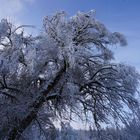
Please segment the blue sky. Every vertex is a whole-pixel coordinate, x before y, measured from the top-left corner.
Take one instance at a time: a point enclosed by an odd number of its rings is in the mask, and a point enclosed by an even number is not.
[[[74,14],[78,11],[88,11],[92,9],[96,9],[96,18],[103,23],[112,31],[118,31],[124,34],[126,37],[128,41],[128,46],[123,48],[119,47],[114,49],[116,60],[116,61],[120,62],[124,62],[128,64],[130,64],[136,67],[139,72],[140,72],[140,0],[0,0],[0,18],[7,18],[12,22],[17,25],[24,24],[29,24],[34,25],[39,29],[40,29],[42,24],[42,20],[45,15],[50,15],[56,12],[56,11],[60,11],[63,10],[67,12],[69,16],[75,15]]]

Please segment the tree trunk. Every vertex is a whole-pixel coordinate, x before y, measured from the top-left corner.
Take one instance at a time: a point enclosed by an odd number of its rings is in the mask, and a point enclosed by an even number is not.
[[[18,123],[18,125],[13,128],[12,129],[9,133],[8,138],[7,136],[7,140],[18,140],[27,127],[30,125],[37,116],[37,114],[39,110],[42,106],[45,101],[46,101],[46,97],[55,87],[58,83],[61,78],[65,72],[66,70],[66,65],[65,62],[63,68],[59,71],[54,79],[48,86],[46,90],[40,93],[40,95],[32,104],[33,109]]]

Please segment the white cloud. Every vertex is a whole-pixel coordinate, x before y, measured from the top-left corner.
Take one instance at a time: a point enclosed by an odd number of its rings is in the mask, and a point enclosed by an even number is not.
[[[23,6],[20,0],[0,0],[0,6],[1,4],[0,9],[0,18],[3,18],[12,16],[12,17],[16,14],[22,10]]]
[[[23,11],[24,13],[24,9],[27,3],[31,3],[30,4],[34,2],[36,0],[0,0],[0,19],[5,18],[9,19],[11,22],[11,20],[15,22],[16,21],[17,23],[18,21],[19,23],[18,18]]]

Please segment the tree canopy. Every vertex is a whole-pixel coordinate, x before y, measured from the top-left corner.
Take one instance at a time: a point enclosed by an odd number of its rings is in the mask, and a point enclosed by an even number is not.
[[[38,36],[29,35],[25,35],[23,29],[26,25],[16,27],[3,18],[0,23],[0,44],[1,48],[0,53],[0,117],[0,137],[3,139],[13,140],[22,137],[25,131],[36,122],[43,128],[54,127],[53,122],[54,119],[73,119],[75,115],[79,116],[82,120],[90,121],[99,129],[101,124],[104,123],[110,124],[114,120],[119,123],[127,124],[128,119],[132,117],[130,114],[137,115],[136,112],[139,106],[138,98],[137,97],[140,76],[134,67],[112,61],[114,57],[111,47],[118,45],[123,46],[128,45],[125,38],[120,32],[110,32],[105,26],[105,25],[96,20],[94,11],[90,11],[86,13],[80,12],[71,17],[68,17],[65,12],[58,12],[54,15],[45,17],[43,23],[43,27]]]

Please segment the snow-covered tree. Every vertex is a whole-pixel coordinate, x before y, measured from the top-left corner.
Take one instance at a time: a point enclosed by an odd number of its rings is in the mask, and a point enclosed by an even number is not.
[[[0,116],[1,121],[0,126],[0,138],[11,140],[21,138],[27,128],[36,123],[38,128],[45,132],[49,128],[53,128],[54,126],[51,120],[60,119],[71,119],[76,115],[85,120],[93,122],[98,129],[102,123],[112,123],[113,118],[119,122],[126,124],[131,113],[135,114],[135,110],[138,106],[138,101],[135,97],[139,82],[140,77],[135,68],[124,64],[112,63],[113,53],[110,48],[119,43],[122,47],[127,44],[124,36],[117,32],[112,33],[101,23],[95,19],[94,11],[90,11],[86,13],[78,12],[75,16],[68,18],[65,12],[59,12],[52,16],[48,16],[44,18],[42,31],[37,37],[29,36],[25,36],[23,31],[20,29],[25,26],[15,27],[5,19],[0,22],[0,44],[1,48],[0,53]]]

